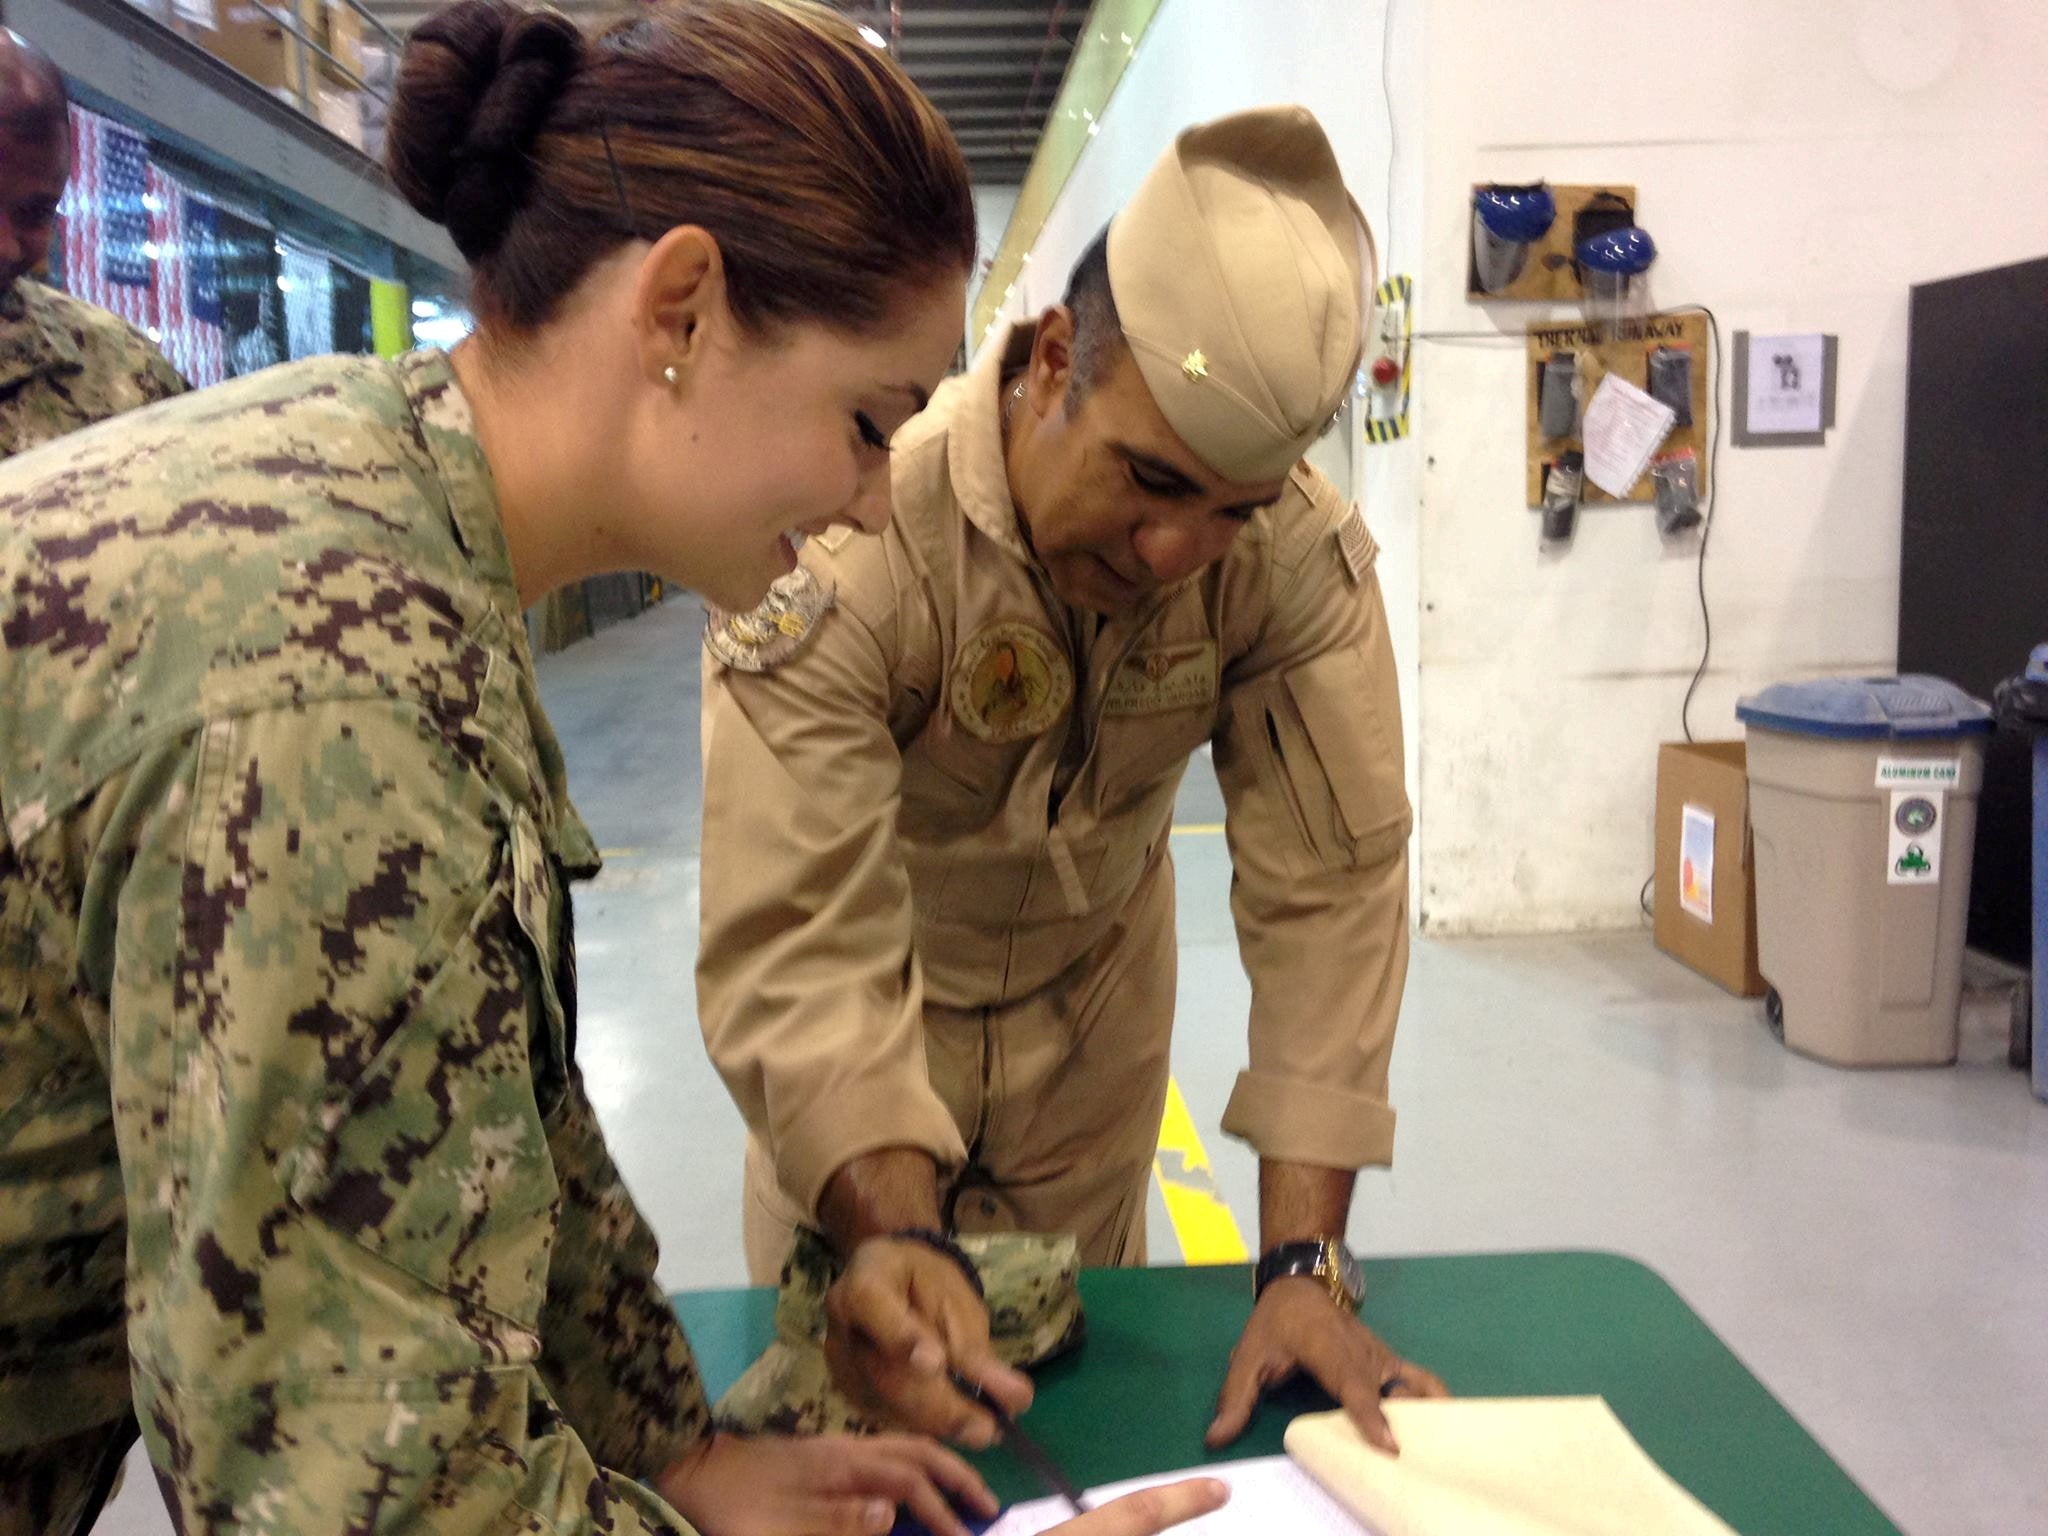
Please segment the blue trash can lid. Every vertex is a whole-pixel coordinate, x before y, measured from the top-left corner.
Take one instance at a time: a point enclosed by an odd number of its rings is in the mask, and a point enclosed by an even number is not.
[[[1737,716],[1747,724],[1797,734],[1847,739],[1950,737],[1992,730],[1992,708],[1945,680],[1922,674],[1897,677],[1834,679],[1778,684],[1738,701]]]

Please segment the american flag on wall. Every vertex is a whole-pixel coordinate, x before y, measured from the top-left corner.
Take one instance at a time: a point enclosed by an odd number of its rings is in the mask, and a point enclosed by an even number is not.
[[[74,170],[64,203],[64,265],[67,288],[76,296],[120,315],[156,342],[175,367],[196,387],[219,382],[230,374],[222,322],[217,212],[149,161],[145,140],[103,116],[73,107]]]
[[[147,333],[157,326],[156,251],[148,201],[150,168],[144,139],[99,115],[73,106],[73,174],[63,204],[65,246],[64,264],[67,283],[74,296],[112,311]]]
[[[229,376],[223,326],[217,209],[154,168],[150,168],[158,262],[158,343],[169,360],[195,388],[219,383]]]

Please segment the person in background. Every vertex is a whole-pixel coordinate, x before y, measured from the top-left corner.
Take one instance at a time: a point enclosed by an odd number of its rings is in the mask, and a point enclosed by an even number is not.
[[[388,156],[397,186],[471,261],[479,332],[449,355],[311,358],[117,419],[0,468],[0,1532],[86,1530],[138,1425],[177,1530],[300,1533],[420,1531],[822,1536],[887,1530],[902,1505],[947,1536],[994,1501],[963,1461],[920,1437],[745,1439],[714,1432],[689,1347],[656,1280],[656,1244],[608,1155],[576,1066],[576,986],[569,883],[597,867],[539,699],[520,610],[556,586],[615,569],[649,569],[731,606],[752,604],[790,564],[790,535],[887,521],[886,442],[941,377],[955,348],[975,230],[963,160],[935,111],[841,16],[801,0],[664,0],[591,43],[560,15],[465,0],[414,31],[397,88]],[[1074,1521],[1073,1536],[1138,1536],[1221,1502],[1201,1481]]]
[[[0,28],[0,461],[105,418],[184,392],[187,385],[152,343],[116,315],[49,288],[34,275],[44,266],[70,168],[69,101],[62,75],[45,53],[11,31]]]
[[[1408,959],[1407,803],[1395,668],[1364,518],[1302,456],[1330,424],[1354,378],[1371,308],[1373,246],[1321,126],[1301,107],[1267,107],[1186,129],[1076,267],[1064,302],[999,336],[891,447],[894,520],[881,539],[820,538],[770,602],[803,622],[766,627],[745,614],[707,629],[699,1015],[711,1051],[751,1129],[743,1207],[752,1274],[771,1275],[799,1224],[821,1229],[848,1262],[830,1310],[834,1358],[901,1422],[978,1444],[995,1423],[918,1358],[981,1359],[988,1315],[947,1243],[949,1232],[1072,1232],[1085,1265],[1144,1263],[1147,1192],[1167,1090],[1178,959],[1170,836],[1177,790],[1190,755],[1209,744],[1225,800],[1240,953],[1250,980],[1249,1055],[1222,1122],[1260,1155],[1258,1299],[1224,1376],[1209,1444],[1237,1437],[1264,1387],[1305,1371],[1342,1402],[1365,1434],[1391,1450],[1381,1395],[1443,1392],[1360,1320],[1361,1274],[1345,1243],[1357,1169],[1390,1161],[1395,1128],[1386,1082]]]

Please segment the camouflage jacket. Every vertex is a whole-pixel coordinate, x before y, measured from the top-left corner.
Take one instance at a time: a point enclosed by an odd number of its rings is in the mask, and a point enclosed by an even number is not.
[[[150,342],[119,317],[25,277],[0,292],[0,461],[112,416],[186,391],[184,380]]]
[[[595,870],[595,849],[567,799],[560,748],[540,708],[489,472],[446,359],[426,352],[398,360],[319,358],[228,383],[0,465],[0,1452],[53,1442],[134,1409],[179,1529],[189,1532],[686,1530],[635,1478],[648,1478],[708,1432],[707,1406],[683,1335],[655,1280],[656,1245],[608,1157],[573,1063],[575,1004],[567,877]]]

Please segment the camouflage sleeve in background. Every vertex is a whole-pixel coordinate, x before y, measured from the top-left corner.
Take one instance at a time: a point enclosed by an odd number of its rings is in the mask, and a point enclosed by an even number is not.
[[[85,427],[185,392],[189,385],[149,339],[120,317],[25,277],[0,294],[0,460],[21,453]]]
[[[504,800],[469,760],[462,727],[403,700],[324,701],[211,720],[188,744],[176,791],[142,814],[121,879],[113,934],[110,1069],[130,1233],[128,1307],[136,1412],[178,1529],[265,1532],[687,1531],[638,1484],[706,1432],[702,1393],[675,1319],[651,1297],[652,1243],[608,1165],[568,1061],[552,957],[561,891],[527,808]],[[629,1390],[633,1427],[598,1405]]]
[[[186,392],[191,386],[166,357],[144,338],[138,337],[142,350],[135,376],[139,391],[144,395],[145,403],[154,403]]]

